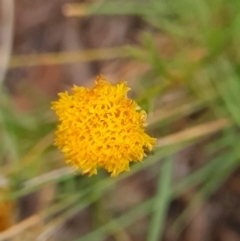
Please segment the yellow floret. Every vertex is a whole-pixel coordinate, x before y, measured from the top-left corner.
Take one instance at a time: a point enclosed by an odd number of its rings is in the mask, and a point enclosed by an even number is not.
[[[67,163],[80,170],[84,174],[92,175],[97,173],[97,168],[102,167],[112,174],[110,176],[115,176],[124,171],[129,171],[129,162],[133,162],[141,161],[145,155],[145,150],[151,151],[156,140],[145,133],[144,128],[146,116],[145,112],[141,110],[133,100],[129,99],[126,95],[129,90],[125,82],[115,85],[110,84],[104,77],[98,76],[95,82],[95,86],[91,89],[75,86],[72,89],[72,94],[64,93],[59,93],[59,100],[52,102],[52,108],[56,113],[60,122],[57,130],[55,134],[55,143],[64,154]]]

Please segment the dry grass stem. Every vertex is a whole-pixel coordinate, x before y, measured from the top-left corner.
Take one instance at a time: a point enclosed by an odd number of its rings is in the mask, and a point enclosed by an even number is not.
[[[190,141],[190,140],[198,138],[214,133],[218,131],[226,128],[230,126],[232,124],[226,119],[223,118],[218,120],[212,121],[193,127],[178,132],[164,137],[159,139],[158,138],[157,145],[158,147],[162,147],[179,143],[186,141]]]
[[[10,61],[10,68],[25,67],[35,66],[42,65],[50,65],[67,64],[79,62],[88,62],[92,61],[110,59],[123,57],[127,57],[127,55],[123,48],[124,47],[112,47],[114,48],[96,49],[90,49],[82,51],[65,52],[57,53],[34,54],[28,55],[23,55],[13,56]]]

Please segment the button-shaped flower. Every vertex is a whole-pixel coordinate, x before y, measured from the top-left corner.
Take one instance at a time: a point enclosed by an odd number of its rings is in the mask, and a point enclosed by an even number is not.
[[[116,176],[121,172],[129,170],[129,163],[141,161],[145,155],[145,151],[151,151],[156,140],[144,132],[146,114],[134,101],[128,98],[126,94],[130,89],[126,86],[126,82],[122,82],[116,85],[110,84],[102,75],[96,78],[94,87],[88,88],[73,86],[71,94],[65,92],[59,94],[59,100],[52,102],[52,107],[59,119],[59,124],[55,136],[55,143],[64,155],[66,162],[78,169],[84,174],[92,175],[97,173],[97,167],[105,168],[112,176]]]

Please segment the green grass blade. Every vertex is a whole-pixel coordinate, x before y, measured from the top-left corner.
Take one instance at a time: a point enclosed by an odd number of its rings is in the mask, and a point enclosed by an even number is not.
[[[153,207],[153,211],[151,221],[149,227],[149,231],[147,240],[150,241],[158,241],[162,235],[164,223],[164,221],[168,208],[169,204],[171,200],[170,195],[171,197],[171,182],[172,172],[173,160],[173,156],[168,157],[163,163],[163,165],[160,174],[159,173],[157,192],[154,200]]]

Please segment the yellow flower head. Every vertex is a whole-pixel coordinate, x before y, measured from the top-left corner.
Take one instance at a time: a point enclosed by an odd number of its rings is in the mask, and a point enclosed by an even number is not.
[[[151,151],[152,147],[155,143],[155,139],[151,137],[144,132],[144,126],[146,117],[146,113],[139,108],[137,104],[126,96],[129,89],[124,81],[116,85],[110,84],[104,77],[100,76],[96,78],[94,87],[90,89],[76,86],[72,87],[72,95],[65,92],[59,94],[59,100],[52,102],[52,108],[56,113],[60,122],[57,130],[55,134],[55,144],[64,154],[66,162],[78,169],[84,174],[92,175],[97,173],[97,168],[102,167],[112,174],[110,176],[115,176],[124,171],[129,171],[129,162],[133,162],[141,161],[145,155],[145,151]]]

